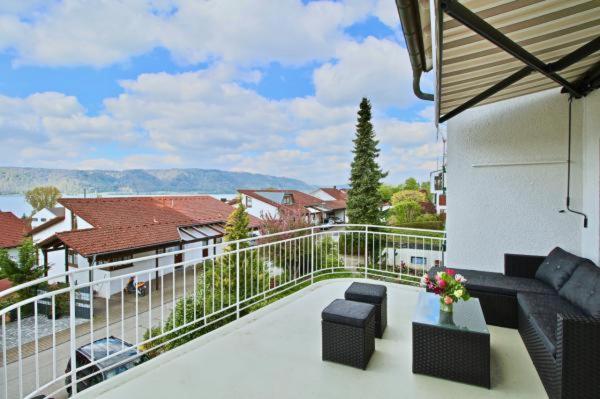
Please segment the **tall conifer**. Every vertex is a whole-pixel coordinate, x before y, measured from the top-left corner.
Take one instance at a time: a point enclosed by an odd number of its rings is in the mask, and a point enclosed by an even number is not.
[[[388,174],[381,170],[377,162],[379,151],[378,147],[379,142],[376,138],[371,121],[371,105],[367,98],[363,98],[358,113],[358,122],[356,128],[356,136],[354,140],[354,159],[351,165],[350,188],[348,193],[347,210],[350,223],[363,224],[381,224],[381,209],[382,199],[379,189],[382,180]]]

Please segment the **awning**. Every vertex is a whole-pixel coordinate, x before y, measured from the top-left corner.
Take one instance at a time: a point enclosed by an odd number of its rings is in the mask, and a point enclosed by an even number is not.
[[[579,98],[597,86],[600,65],[600,0],[437,0],[435,37],[437,45],[436,64],[436,98],[437,120],[442,122],[468,108],[562,86],[564,90]],[[423,25],[422,37],[431,35]],[[421,1],[412,0],[421,7]]]

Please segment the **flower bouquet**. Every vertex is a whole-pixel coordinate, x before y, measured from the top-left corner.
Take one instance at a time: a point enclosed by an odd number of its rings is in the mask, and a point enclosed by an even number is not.
[[[467,280],[462,275],[458,274],[452,269],[447,269],[445,271],[438,272],[432,280],[427,273],[424,275],[421,282],[427,289],[440,296],[440,310],[446,312],[451,313],[453,310],[453,304],[460,300],[466,301],[470,299],[470,295],[464,285]]]

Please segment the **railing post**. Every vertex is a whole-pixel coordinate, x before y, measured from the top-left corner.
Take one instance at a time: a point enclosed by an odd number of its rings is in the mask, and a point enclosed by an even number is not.
[[[364,277],[366,280],[367,276],[368,258],[368,226],[365,226],[365,243],[364,247],[365,253],[365,270]]]
[[[311,227],[311,286],[314,282],[314,233],[314,227]]]
[[[76,309],[75,304],[75,288],[74,279],[70,279],[71,281],[71,289],[69,293],[69,302],[70,310],[69,314],[70,336],[70,342],[71,382],[72,395],[75,395],[77,392],[77,380],[76,343],[76,334],[75,327],[76,329],[75,316]],[[52,309],[52,317],[55,317],[55,313],[56,309]]]
[[[240,315],[240,254],[239,249],[240,251],[240,247],[239,240],[236,244],[236,319],[239,319]]]

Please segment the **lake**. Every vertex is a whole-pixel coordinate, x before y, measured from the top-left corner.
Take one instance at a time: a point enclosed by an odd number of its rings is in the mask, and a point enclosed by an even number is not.
[[[14,194],[16,195],[0,195],[0,211],[9,211],[20,217],[24,214],[28,215],[31,213],[32,209],[25,199],[24,195]],[[140,196],[176,195],[201,195],[194,193],[179,193],[157,194],[131,195],[108,193],[104,193],[100,196],[105,197]],[[210,195],[218,199],[224,198],[229,199],[235,198],[236,194],[202,194],[205,195]],[[65,195],[65,197],[74,198],[82,198],[83,194],[79,195]],[[95,195],[89,195],[90,199],[96,196]]]

